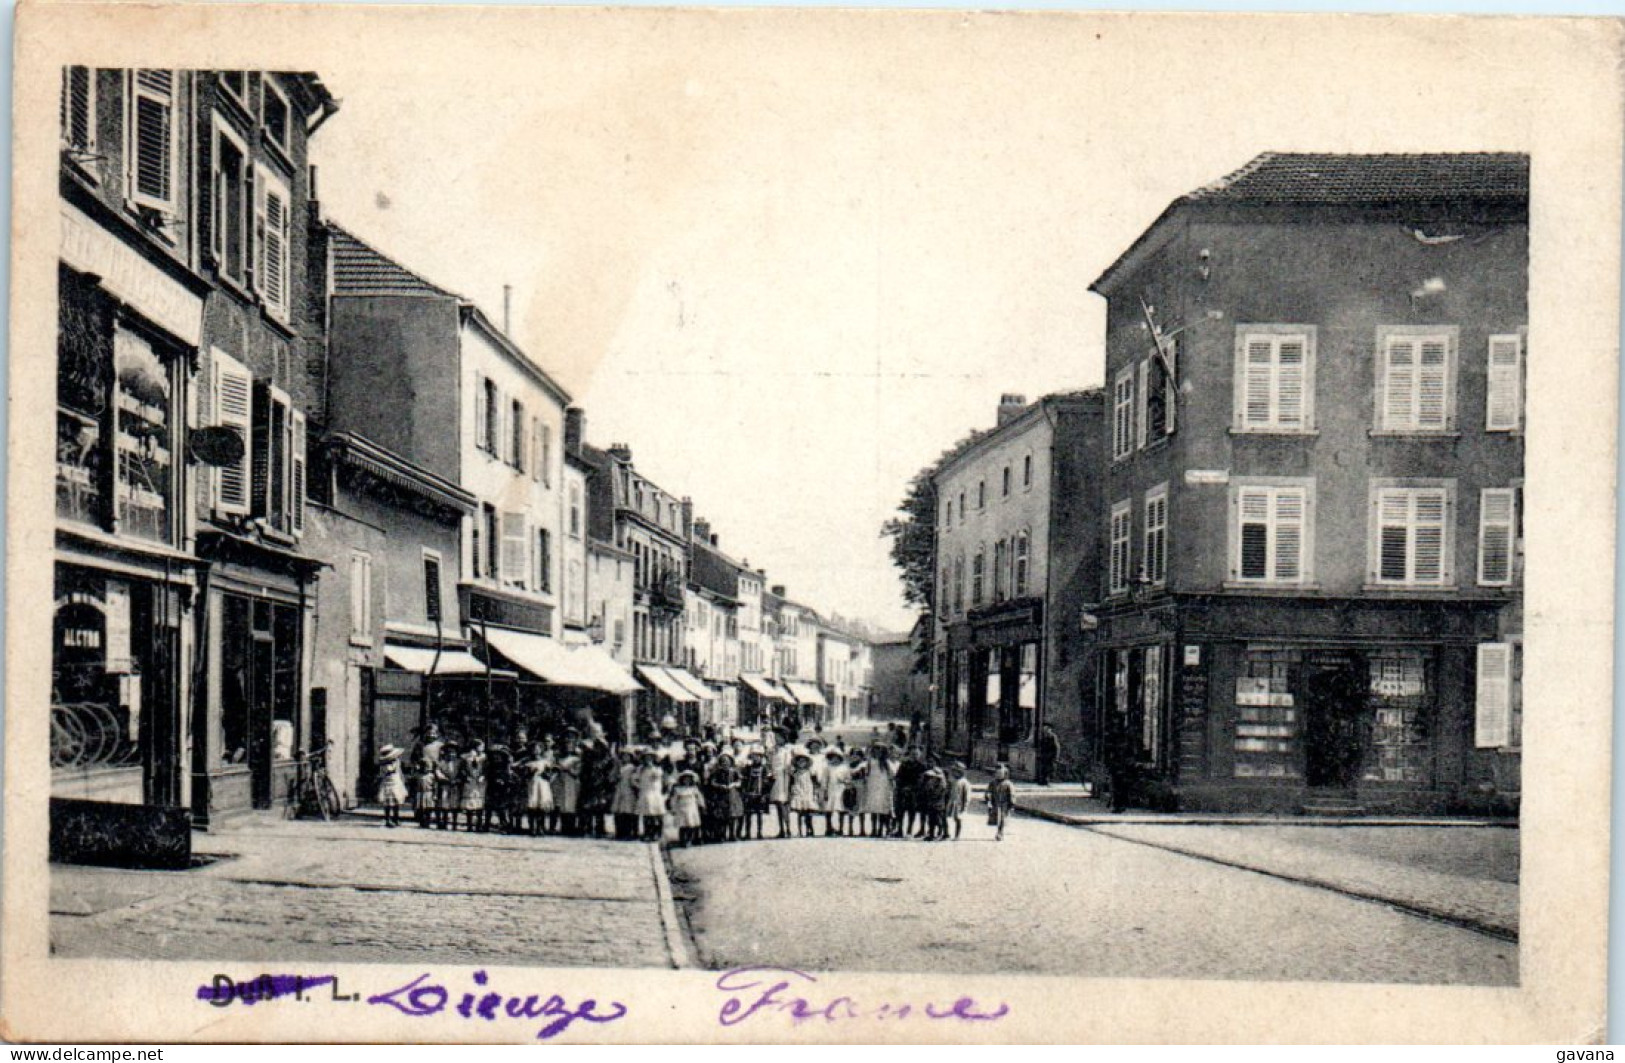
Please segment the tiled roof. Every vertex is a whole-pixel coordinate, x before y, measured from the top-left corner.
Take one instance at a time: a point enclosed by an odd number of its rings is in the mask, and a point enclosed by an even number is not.
[[[1266,152],[1233,173],[1183,197],[1184,201],[1225,201],[1279,203],[1359,203],[1471,199],[1484,200],[1526,200],[1529,189],[1529,156],[1516,153],[1363,154],[1303,154]]]
[[[336,224],[328,222],[330,239],[334,294],[430,295],[458,299],[456,295],[431,283],[392,260]]]

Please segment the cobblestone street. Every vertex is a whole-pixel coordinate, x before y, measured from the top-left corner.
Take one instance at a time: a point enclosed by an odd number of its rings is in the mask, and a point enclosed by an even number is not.
[[[645,844],[565,838],[532,838],[382,828],[381,819],[353,818],[334,824],[253,819],[224,832],[196,835],[195,851],[225,858],[190,872],[131,872],[53,865],[50,940],[57,955],[157,959],[326,959],[348,962],[391,962],[420,957],[452,962],[553,966],[671,967],[679,954],[658,853]]]
[[[1004,841],[994,843],[975,803],[959,843],[839,839],[794,839],[673,851],[674,887],[687,912],[700,962],[711,968],[764,962],[803,969],[982,971],[1101,977],[1166,977],[1508,985],[1518,982],[1517,945],[1345,894],[1081,829],[1024,818],[1014,820]],[[1215,827],[1133,828],[1181,832],[1189,845]],[[1331,862],[1356,861],[1333,852]],[[1432,884],[1457,882],[1441,874]]]

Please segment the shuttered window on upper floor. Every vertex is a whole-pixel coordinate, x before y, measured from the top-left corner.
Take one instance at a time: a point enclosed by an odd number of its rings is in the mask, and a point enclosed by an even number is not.
[[[176,214],[176,82],[176,73],[170,70],[134,70],[127,73],[126,154],[127,196],[133,205],[169,215]]]
[[[1521,333],[1490,335],[1488,343],[1487,366],[1486,431],[1516,431],[1522,427],[1524,342]]]
[[[1244,432],[1306,432],[1314,429],[1315,329],[1309,326],[1281,325],[1241,325],[1237,330],[1233,430]]]

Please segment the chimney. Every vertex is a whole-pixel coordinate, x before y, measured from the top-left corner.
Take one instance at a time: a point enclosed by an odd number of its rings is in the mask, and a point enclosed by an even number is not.
[[[503,284],[503,310],[502,329],[505,336],[511,337],[511,300],[512,286],[508,284]]]
[[[621,463],[630,464],[632,460],[632,451],[628,444],[620,443],[614,443],[608,448],[607,453],[613,458]]]
[[[1001,427],[1021,414],[1027,404],[1024,394],[1006,393],[1000,397],[997,413],[997,425]]]
[[[703,544],[707,544],[711,542],[710,527],[708,520],[701,518],[696,518],[693,522],[693,538]]]
[[[771,585],[770,591],[774,595],[780,597],[786,597],[786,586],[782,584]]]
[[[711,533],[709,537],[710,545],[714,548],[719,548],[719,535],[716,533]]]
[[[564,445],[565,453],[580,456],[584,439],[584,426],[585,416],[584,411],[579,407],[571,406],[566,409],[564,425]]]

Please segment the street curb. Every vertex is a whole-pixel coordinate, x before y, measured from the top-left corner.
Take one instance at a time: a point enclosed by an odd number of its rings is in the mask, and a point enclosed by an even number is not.
[[[651,870],[657,892],[660,918],[665,935],[670,965],[676,969],[693,969],[697,966],[684,933],[671,889],[665,847],[659,842],[645,843],[650,856]]]
[[[1491,828],[1516,829],[1520,826],[1519,820],[1484,818],[1457,818],[1445,819],[1356,816],[1323,817],[1286,815],[1237,818],[1214,814],[1147,814],[1123,813],[1104,815],[1071,815],[1018,804],[1014,810],[1019,814],[1067,826],[1083,827],[1100,826],[1218,826],[1253,827],[1257,826],[1344,827],[1368,827]]]
[[[1095,830],[1094,826],[1129,825],[1146,825],[1141,821],[1136,821],[1066,818],[1059,814],[1017,807],[1016,812],[1035,818],[1077,828],[1107,839],[1134,844],[1317,889],[1322,889],[1355,899],[1380,904],[1411,915],[1469,930],[1513,944],[1519,944],[1519,931],[1466,916],[1439,911],[1370,891],[1359,890],[1320,879],[1289,874],[1269,868],[1227,859],[1170,845]],[[1212,821],[1217,825],[1229,824],[1234,821]],[[1254,821],[1248,825],[1276,825]],[[1182,821],[1191,825],[1199,825],[1194,821]]]

